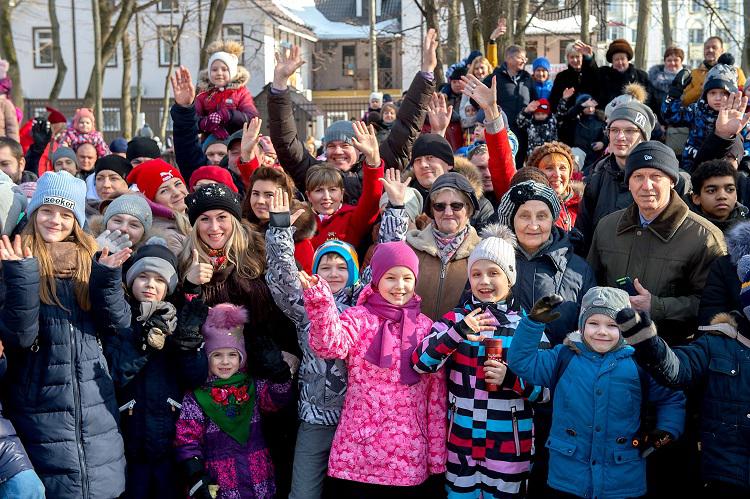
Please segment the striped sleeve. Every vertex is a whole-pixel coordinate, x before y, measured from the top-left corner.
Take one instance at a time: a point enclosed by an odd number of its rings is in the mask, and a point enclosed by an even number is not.
[[[430,334],[424,338],[421,344],[417,346],[412,355],[412,363],[415,370],[420,373],[433,373],[441,369],[450,356],[453,354],[463,340],[462,336],[456,331],[454,327],[456,320],[459,316],[453,312],[449,312],[442,320],[434,323]]]

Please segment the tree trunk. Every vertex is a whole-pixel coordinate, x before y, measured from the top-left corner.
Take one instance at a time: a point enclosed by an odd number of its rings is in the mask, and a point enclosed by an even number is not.
[[[121,40],[123,69],[121,87],[121,102],[120,123],[122,135],[129,140],[132,136],[132,129],[133,119],[131,97],[131,73],[132,59],[131,40],[129,32],[126,29]]]
[[[586,44],[590,44],[590,28],[589,24],[590,4],[590,0],[580,0],[581,29],[580,36],[581,40]]]
[[[102,65],[102,56],[101,51],[95,49],[94,58],[93,83],[92,102],[96,119],[96,123],[100,131],[103,127],[102,81],[103,77]],[[101,47],[101,21],[99,7],[99,0],[92,0],[92,11],[94,35],[94,47]]]
[[[460,5],[459,0],[447,0],[448,11],[447,24],[447,34],[446,45],[444,54],[445,58],[445,63],[449,66],[459,61],[459,53],[458,55],[460,39],[459,33],[460,13]]]
[[[664,44],[665,48],[673,45],[672,31],[671,24],[671,15],[669,3],[669,0],[661,0],[662,21],[663,33]]]
[[[515,44],[525,47],[525,30],[527,21],[529,14],[529,0],[520,0],[517,5],[516,25],[514,31],[513,39]]]
[[[134,135],[137,131],[139,125],[138,121],[141,113],[142,89],[143,65],[142,61],[143,49],[143,44],[140,35],[140,18],[138,12],[135,15],[135,32],[136,54],[136,93],[134,101],[133,117],[132,122],[132,130]]]
[[[209,16],[205,36],[201,50],[200,57],[200,68],[204,68],[208,61],[208,55],[206,51],[209,44],[218,39],[221,33],[225,11],[229,0],[211,0],[209,8]]]
[[[188,18],[187,12],[183,12],[180,24],[174,33],[170,33],[171,39],[169,57],[169,64],[164,86],[164,96],[162,104],[163,111],[161,120],[159,137],[166,143],[166,134],[169,116],[170,94],[170,80],[174,67],[177,47]],[[169,26],[172,26],[171,21]]]
[[[742,54],[742,67],[743,71],[746,75],[750,75],[750,0],[743,0],[743,7],[744,13],[743,17],[744,29],[744,40]]]
[[[477,10],[474,0],[462,0],[467,33],[469,38],[470,50],[478,50],[484,53],[485,51],[481,28],[481,24],[477,14]]]
[[[484,41],[489,41],[491,34],[497,26],[498,19],[502,16],[505,1],[493,0],[480,0],[480,13],[478,17],[481,23],[481,33]],[[507,34],[497,40],[498,46],[498,56],[502,62],[503,56],[502,49],[507,41]],[[512,24],[508,23],[508,29],[512,31]]]
[[[437,58],[437,64],[434,75],[435,77],[436,88],[439,88],[445,81],[443,67],[443,53],[442,46],[440,42],[440,30],[438,10],[435,0],[423,0],[423,10],[427,29],[434,28],[437,33],[438,42],[436,54]]]
[[[48,8],[52,35],[53,55],[57,71],[56,75],[48,100],[52,106],[56,106],[67,71],[67,67],[63,59],[60,41],[60,28],[56,12],[56,0],[48,0]]]
[[[18,59],[14,43],[11,18],[12,8],[10,0],[0,0],[0,49],[4,58],[8,61],[9,65],[8,76],[13,82],[13,87],[11,93],[12,100],[15,106],[21,109],[24,107],[24,102],[21,79],[18,63]]]
[[[642,1],[638,3],[638,10],[637,25],[635,53],[633,63],[636,68],[644,69],[647,53],[647,48],[646,46],[648,34],[648,22],[650,14],[650,1]]]

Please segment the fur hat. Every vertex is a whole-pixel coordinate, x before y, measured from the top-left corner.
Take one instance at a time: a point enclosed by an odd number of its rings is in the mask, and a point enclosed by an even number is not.
[[[321,260],[324,255],[333,253],[343,258],[347,264],[348,278],[345,287],[349,287],[355,285],[359,280],[359,265],[356,250],[350,244],[340,240],[336,240],[332,239],[327,241],[318,247],[314,253],[312,271],[316,274]]]
[[[628,61],[633,60],[634,52],[632,47],[628,41],[624,39],[616,39],[610,43],[606,53],[606,58],[607,62],[612,63],[612,59],[615,53],[622,53],[626,54]]]
[[[470,277],[472,267],[477,260],[488,260],[498,265],[507,276],[510,286],[515,285],[517,272],[515,252],[516,244],[516,238],[512,231],[506,226],[499,224],[493,224],[485,227],[481,232],[482,239],[473,249],[468,259],[467,268]]]
[[[569,164],[571,172],[574,170],[576,164],[574,159],[572,150],[567,144],[557,141],[550,141],[552,142],[547,142],[535,148],[527,159],[526,166],[539,168],[539,164],[544,157],[551,154],[558,154],[566,158]]]
[[[201,328],[204,336],[206,354],[210,357],[211,353],[222,348],[232,348],[238,351],[240,356],[240,370],[246,366],[247,358],[244,337],[244,326],[248,319],[247,309],[243,306],[226,303],[221,303],[209,309],[206,321]]]

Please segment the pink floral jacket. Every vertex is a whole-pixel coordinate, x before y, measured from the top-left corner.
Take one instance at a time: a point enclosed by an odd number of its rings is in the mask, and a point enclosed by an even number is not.
[[[444,473],[446,458],[446,426],[447,402],[446,381],[443,373],[421,375],[421,380],[412,386],[400,383],[400,359],[398,355],[390,368],[385,369],[366,361],[364,357],[382,320],[359,305],[375,291],[368,285],[360,295],[357,306],[347,309],[339,315],[328,284],[322,278],[317,285],[304,292],[305,307],[310,320],[309,342],[312,350],[322,358],[338,358],[346,360],[348,372],[348,390],[330,454],[328,474],[336,478],[383,485],[410,486],[421,484],[431,474]],[[430,333],[432,322],[426,315],[420,314],[417,321],[417,335],[419,342]],[[394,335],[393,339],[394,349],[398,350],[401,339]]]

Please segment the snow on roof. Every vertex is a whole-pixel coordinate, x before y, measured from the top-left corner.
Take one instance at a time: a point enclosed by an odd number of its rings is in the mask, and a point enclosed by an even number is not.
[[[557,20],[544,20],[537,18],[533,18],[525,32],[526,35],[542,35],[565,34],[579,34],[581,26],[581,16],[577,15]],[[597,19],[593,16],[589,16],[589,28],[592,32],[597,26]]]
[[[333,22],[327,19],[315,6],[314,0],[274,0],[275,4],[296,22],[311,27],[318,38],[330,40],[343,39],[365,39],[369,37],[369,25],[357,25],[341,22]],[[376,29],[379,33],[386,32],[393,33],[399,29],[399,19],[389,19],[376,24]]]

